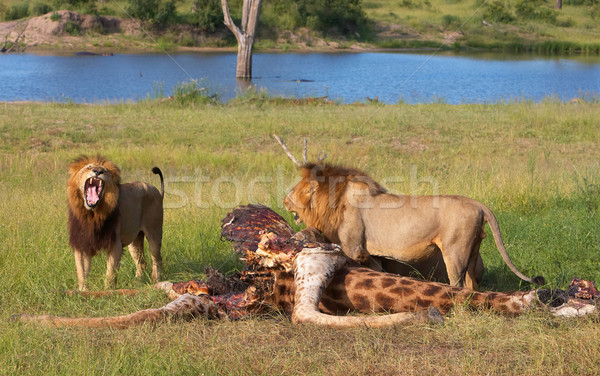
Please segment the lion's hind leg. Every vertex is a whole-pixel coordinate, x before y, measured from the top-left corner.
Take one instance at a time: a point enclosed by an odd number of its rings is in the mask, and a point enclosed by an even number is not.
[[[133,259],[136,266],[136,278],[140,279],[146,267],[146,261],[144,255],[144,236],[143,232],[140,232],[134,241],[130,245],[129,243],[128,249]]]
[[[152,274],[151,276],[153,281],[156,282],[160,281],[160,273],[162,269],[162,259],[161,255],[162,237],[162,225],[159,231],[154,232],[156,233],[148,232],[146,235],[149,245],[151,255],[152,263]]]

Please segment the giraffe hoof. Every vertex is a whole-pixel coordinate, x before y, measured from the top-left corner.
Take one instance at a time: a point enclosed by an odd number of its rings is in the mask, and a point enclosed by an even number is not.
[[[429,323],[434,324],[442,324],[444,323],[444,319],[441,313],[436,307],[430,306],[428,309],[428,315]]]
[[[21,321],[21,317],[22,317],[26,314],[13,314],[15,315],[11,315],[9,319],[10,322],[16,322]]]

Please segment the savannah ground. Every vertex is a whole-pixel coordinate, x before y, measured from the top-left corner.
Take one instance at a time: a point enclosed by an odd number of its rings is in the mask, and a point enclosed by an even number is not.
[[[535,312],[515,319],[457,308],[441,326],[415,325],[385,329],[332,330],[307,326],[293,326],[289,319],[279,314],[234,322],[174,321],[122,330],[53,329],[10,322],[11,315],[19,313],[82,316],[118,315],[167,303],[165,295],[150,288],[149,274],[136,282],[131,257],[124,253],[117,286],[144,290],[138,297],[71,298],[61,292],[77,286],[72,250],[68,246],[66,198],[67,163],[80,154],[104,153],[121,167],[124,181],[139,180],[159,184],[150,169],[159,165],[166,177],[163,280],[180,281],[203,276],[204,268],[210,265],[228,274],[240,267],[229,243],[220,240],[220,220],[233,207],[251,202],[268,204],[291,221],[280,200],[298,178],[297,171],[270,135],[277,132],[299,157],[303,137],[308,137],[310,158],[325,149],[329,163],[342,163],[365,170],[395,193],[443,193],[467,195],[487,204],[497,215],[508,252],[519,269],[528,275],[543,275],[551,287],[565,288],[573,276],[600,281],[599,255],[600,231],[600,135],[598,102],[561,103],[553,101],[479,105],[297,105],[244,98],[225,105],[151,101],[135,104],[103,105],[51,104],[0,104],[0,374],[86,374],[197,374],[458,375],[597,375],[600,371],[600,325],[597,317],[563,320]],[[480,250],[487,270],[481,288],[495,290],[529,289],[503,263],[490,235]],[[93,258],[90,289],[102,290],[106,268],[104,254]]]

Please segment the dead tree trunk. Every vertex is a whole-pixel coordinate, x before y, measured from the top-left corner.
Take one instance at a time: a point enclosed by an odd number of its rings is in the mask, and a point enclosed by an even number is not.
[[[236,26],[231,18],[228,5],[227,0],[221,0],[224,17],[224,23],[234,34],[238,43],[238,48],[236,74],[236,78],[240,79],[249,80],[252,78],[252,50],[255,39],[255,34],[262,3],[262,0],[243,0],[243,7],[242,12],[241,27]]]
[[[562,0],[556,0],[555,8],[558,9],[562,9]]]

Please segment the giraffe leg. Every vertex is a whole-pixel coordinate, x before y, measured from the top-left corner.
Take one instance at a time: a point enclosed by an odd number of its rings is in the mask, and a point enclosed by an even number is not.
[[[345,265],[346,259],[340,252],[317,249],[304,249],[296,258],[294,270],[294,281],[296,285],[295,303],[292,315],[292,321],[297,324],[313,324],[336,328],[347,328],[360,326],[375,327],[386,327],[408,322],[438,322],[443,320],[439,311],[434,308],[417,312],[404,312],[381,316],[330,316],[319,311],[318,306],[322,294],[336,271]]]
[[[142,310],[128,315],[109,317],[87,318],[69,318],[46,315],[34,316],[23,314],[13,316],[13,319],[23,322],[32,322],[52,327],[80,327],[103,328],[116,328],[121,329],[144,323],[154,323],[170,317],[175,318],[186,319],[203,316],[210,319],[223,318],[223,313],[219,312],[217,307],[207,296],[196,296],[189,294],[184,294],[175,300],[160,308]]]

